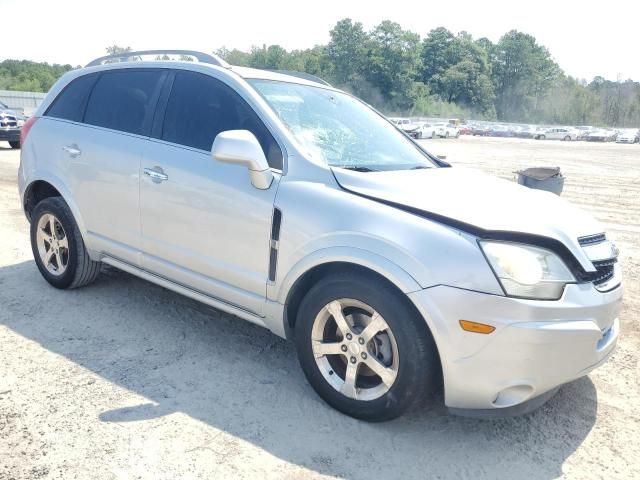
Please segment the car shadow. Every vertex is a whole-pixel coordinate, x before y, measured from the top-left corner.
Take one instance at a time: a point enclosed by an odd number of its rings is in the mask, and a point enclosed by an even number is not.
[[[97,281],[84,289],[59,292],[43,281],[32,260],[0,268],[0,323],[94,373],[148,399],[137,406],[117,406],[94,414],[102,422],[143,422],[179,411],[258,447],[279,458],[316,472],[348,478],[451,478],[553,478],[561,475],[563,463],[581,444],[596,423],[597,393],[588,376],[565,386],[546,405],[528,416],[495,420],[480,420],[449,416],[439,397],[417,411],[390,422],[374,424],[351,419],[326,406],[309,386],[299,368],[293,345],[263,329],[106,266]]]

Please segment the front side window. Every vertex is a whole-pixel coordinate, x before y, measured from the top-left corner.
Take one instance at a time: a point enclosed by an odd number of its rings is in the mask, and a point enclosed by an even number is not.
[[[296,139],[311,157],[328,165],[363,171],[394,170],[436,167],[427,154],[389,122],[362,102],[347,94],[319,87],[271,80],[254,79],[248,81],[265,99]]]
[[[84,122],[88,124],[140,135],[148,135],[157,97],[162,84],[163,70],[123,70],[103,73],[95,84],[87,105]]]
[[[249,130],[255,135],[262,147],[269,165],[273,168],[282,169],[283,161],[282,153],[277,143],[268,130],[249,105],[233,90],[222,82],[206,75],[185,71],[176,73],[166,110],[161,138],[166,141],[204,150],[210,150],[216,136],[221,132],[229,130]]]
[[[79,122],[82,120],[87,99],[98,76],[97,74],[90,74],[78,78],[69,83],[56,98],[45,114],[46,116]]]

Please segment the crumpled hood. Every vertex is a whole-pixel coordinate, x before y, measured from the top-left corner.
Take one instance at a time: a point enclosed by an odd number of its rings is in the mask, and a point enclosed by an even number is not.
[[[584,254],[578,242],[578,237],[601,233],[605,230],[592,216],[552,193],[527,188],[518,184],[466,168],[455,167],[383,172],[357,172],[336,168],[332,169],[337,181],[345,190],[389,203],[398,204],[469,225],[481,230],[515,232],[549,237],[560,241],[570,249],[587,270],[593,269]]]

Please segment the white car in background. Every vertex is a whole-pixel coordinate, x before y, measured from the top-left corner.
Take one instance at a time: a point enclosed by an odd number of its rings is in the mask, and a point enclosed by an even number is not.
[[[444,138],[458,138],[460,134],[459,128],[452,124],[444,123],[433,125],[436,129],[436,133],[439,137]]]
[[[416,139],[429,138],[436,138],[440,135],[438,133],[439,127],[433,124],[427,123],[420,123],[416,129],[410,132],[406,132]]]
[[[557,140],[572,141],[577,140],[579,133],[574,129],[566,127],[557,127],[555,128],[550,128],[544,131],[537,134],[534,138],[542,140],[547,139]]]
[[[616,139],[616,143],[627,143],[631,144],[636,143],[640,143],[640,130],[627,130],[620,132]]]

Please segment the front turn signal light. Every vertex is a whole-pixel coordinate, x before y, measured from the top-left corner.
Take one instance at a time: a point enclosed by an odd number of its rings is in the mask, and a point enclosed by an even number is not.
[[[492,333],[495,329],[495,327],[490,325],[475,322],[466,320],[460,320],[459,322],[462,329],[466,331],[475,333],[488,334]]]

